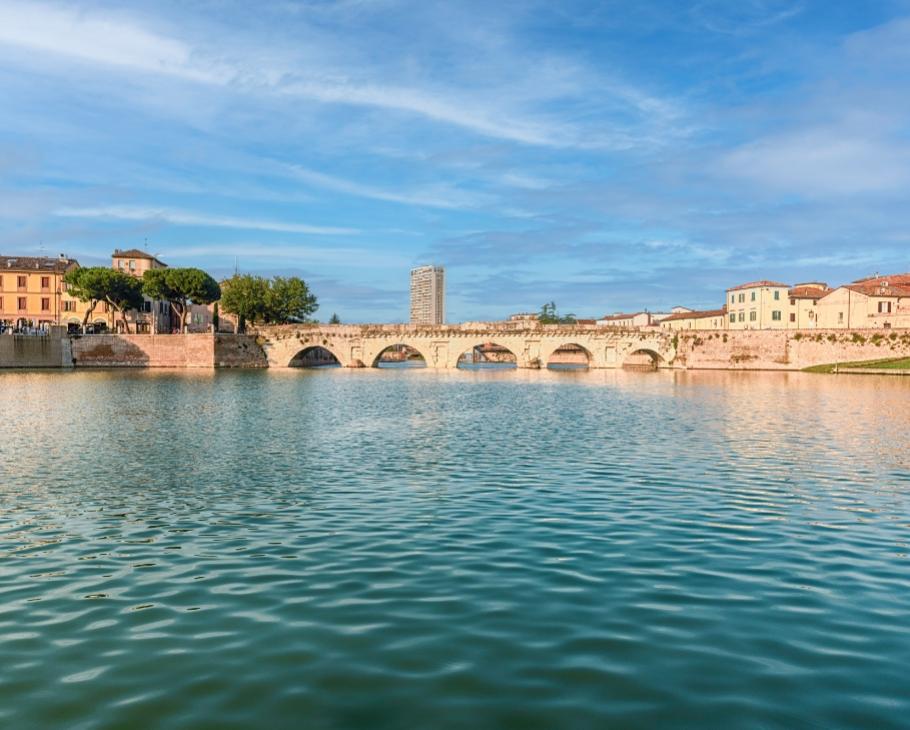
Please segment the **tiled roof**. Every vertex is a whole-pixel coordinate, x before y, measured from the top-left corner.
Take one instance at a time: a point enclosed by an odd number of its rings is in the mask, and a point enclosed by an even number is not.
[[[831,289],[826,286],[823,289],[816,286],[800,285],[791,288],[788,293],[788,297],[796,299],[818,299],[823,297],[832,291]]]
[[[596,320],[592,319],[577,319],[576,318],[575,323],[581,325],[592,325],[596,324]]]
[[[910,286],[910,273],[901,273],[903,274],[879,275],[859,279],[853,282],[855,284],[874,284],[885,285]]]
[[[716,317],[724,317],[726,314],[726,307],[715,310],[710,310],[694,311],[675,313],[668,316],[660,321],[664,322],[691,319],[696,319]]]
[[[761,280],[743,284],[727,289],[727,291],[734,291],[743,289],[775,287],[780,288],[789,288],[788,284],[766,280]]]
[[[78,262],[74,259],[55,257],[9,256],[0,256],[0,269],[11,271],[49,271],[59,273],[64,273],[70,268],[74,266],[78,266]]]
[[[637,312],[635,313],[618,313],[610,315],[605,315],[599,319],[601,321],[608,321],[630,319],[641,314],[644,314],[644,312]]]
[[[847,289],[868,296],[893,297],[910,297],[910,282],[906,285],[890,285],[886,286],[882,283],[877,283],[874,279],[872,282],[849,284],[843,287]]]
[[[156,257],[148,253],[138,249],[129,249],[125,250],[115,249],[112,255],[115,258],[123,258],[144,259],[154,261],[162,265],[165,265]]]

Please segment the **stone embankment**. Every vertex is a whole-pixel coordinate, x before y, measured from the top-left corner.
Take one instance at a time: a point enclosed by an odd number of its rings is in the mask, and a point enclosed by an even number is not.
[[[730,331],[679,332],[677,354],[672,366],[687,369],[779,370],[800,370],[817,365],[901,358],[910,355],[910,330],[878,330]]]

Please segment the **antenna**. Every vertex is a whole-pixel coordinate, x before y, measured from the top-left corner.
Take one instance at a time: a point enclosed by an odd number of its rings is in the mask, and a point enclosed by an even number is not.
[[[234,274],[235,276],[239,275],[239,257],[235,255],[235,261]]]

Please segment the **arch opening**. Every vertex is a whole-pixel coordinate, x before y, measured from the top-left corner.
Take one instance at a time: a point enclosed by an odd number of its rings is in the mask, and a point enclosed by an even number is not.
[[[575,343],[566,343],[556,348],[549,356],[546,363],[546,368],[550,370],[563,371],[572,371],[587,370],[591,367],[592,357],[591,353],[584,347]]]
[[[623,360],[622,367],[625,369],[645,371],[653,371],[657,370],[664,360],[658,353],[650,349],[643,348],[635,350],[627,354]]]
[[[328,348],[320,346],[308,346],[299,351],[289,362],[288,367],[297,368],[320,368],[341,367],[339,359]]]
[[[422,353],[412,346],[400,343],[385,347],[376,357],[372,364],[372,367],[394,369],[405,369],[426,368],[427,364],[426,360]]]
[[[484,342],[476,345],[460,354],[457,364],[457,368],[473,370],[505,370],[517,368],[517,357],[511,350],[494,342]]]

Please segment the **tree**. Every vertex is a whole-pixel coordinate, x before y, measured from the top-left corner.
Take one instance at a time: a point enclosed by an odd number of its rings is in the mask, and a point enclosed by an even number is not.
[[[265,319],[266,323],[306,322],[311,314],[318,309],[317,299],[309,290],[305,282],[298,277],[274,277],[269,284],[266,294],[266,304]]]
[[[269,284],[267,280],[259,276],[235,274],[232,278],[222,282],[222,296],[220,304],[223,311],[238,317],[238,332],[244,332],[246,328],[246,323],[264,319],[266,311],[266,300]]]
[[[88,321],[99,302],[105,300],[107,291],[108,273],[113,270],[105,267],[79,267],[66,272],[63,279],[67,286],[67,290],[70,295],[81,301],[89,304],[82,323],[84,329]]]
[[[537,320],[542,324],[573,324],[577,321],[574,314],[569,314],[561,316],[558,314],[555,302],[552,301],[542,306]]]
[[[126,332],[130,334],[129,323],[125,314],[131,310],[138,310],[144,305],[143,288],[142,281],[125,273],[111,269],[106,269],[107,274],[103,278],[105,285],[104,298],[116,312],[119,312]]]
[[[197,268],[160,268],[146,270],[143,279],[143,293],[151,299],[168,301],[180,320],[180,332],[185,331],[189,303],[209,304],[221,298],[221,290],[217,282],[207,273]]]
[[[338,313],[333,313],[328,323],[331,324],[341,324],[341,321],[337,314]]]

